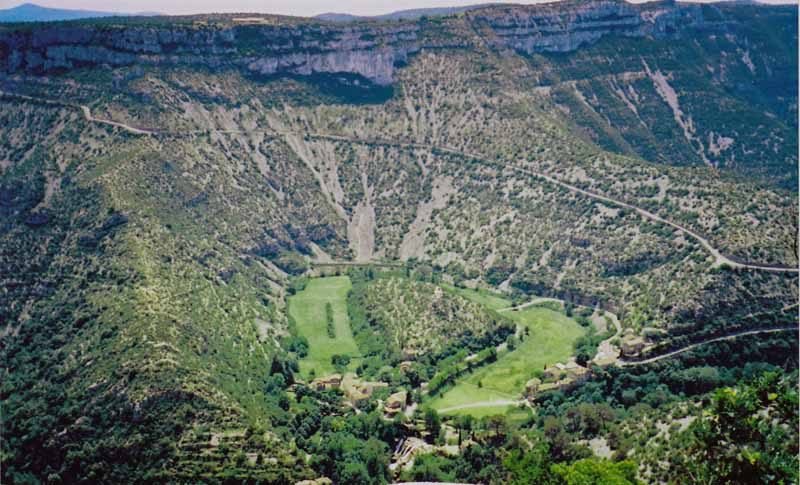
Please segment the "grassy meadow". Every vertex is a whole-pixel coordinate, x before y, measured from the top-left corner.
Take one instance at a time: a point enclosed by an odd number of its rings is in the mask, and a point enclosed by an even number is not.
[[[431,405],[438,410],[475,403],[517,399],[521,394],[527,381],[533,377],[535,372],[558,362],[564,362],[573,354],[573,342],[586,331],[577,322],[561,313],[546,308],[530,307],[523,310],[505,313],[506,315],[516,321],[520,327],[529,329],[529,334],[513,351],[501,353],[497,361],[464,376],[457,381],[456,385],[432,401]],[[504,409],[506,406],[493,406],[488,408],[469,408],[461,410],[475,416],[483,415],[490,410],[496,411]]]
[[[336,354],[345,354],[355,357],[359,356],[359,351],[351,330],[346,305],[347,294],[352,285],[348,276],[339,276],[310,279],[304,290],[289,298],[289,312],[295,321],[298,333],[306,338],[309,344],[308,356],[300,361],[301,374],[307,378],[313,369],[317,377],[333,373],[335,369],[331,362],[331,357]],[[329,337],[326,327],[326,302],[332,305],[335,334],[334,338]],[[357,362],[354,358],[350,365],[353,369]]]

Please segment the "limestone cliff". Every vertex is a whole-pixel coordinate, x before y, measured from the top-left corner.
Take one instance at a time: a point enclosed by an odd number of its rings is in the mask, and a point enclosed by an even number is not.
[[[90,23],[56,24],[37,28],[11,29],[0,32],[0,61],[8,72],[46,73],[89,65],[121,66],[135,64],[198,64],[212,66],[239,66],[260,74],[290,73],[302,75],[341,72],[357,74],[380,84],[391,83],[394,66],[405,61],[408,54],[418,50],[416,39],[417,27],[413,24],[334,26],[317,23],[294,25],[242,25],[221,23],[202,25],[195,23],[167,26],[110,26]]]
[[[395,67],[405,62],[408,56],[425,47],[441,47],[440,39],[424,30],[439,28],[459,33],[459,27],[470,27],[461,32],[480,32],[493,47],[508,47],[525,53],[570,51],[608,35],[637,36],[655,36],[676,35],[683,29],[704,23],[700,6],[664,2],[636,5],[617,0],[597,0],[588,2],[567,2],[527,6],[490,6],[435,22],[424,19],[395,22],[366,21],[349,24],[326,23],[310,19],[285,19],[264,16],[250,17],[214,16],[176,18],[161,22],[151,20],[106,20],[4,27],[0,32],[0,63],[6,73],[42,74],[94,65],[121,66],[135,64],[199,64],[213,67],[234,66],[265,75],[280,73],[307,75],[315,73],[347,73],[360,75],[378,84],[391,84]],[[471,42],[468,35],[454,35],[447,47],[466,47]]]
[[[568,2],[531,6],[494,7],[477,11],[472,14],[475,22],[488,26],[496,37],[494,42],[528,54],[546,52],[570,52],[585,44],[590,44],[607,35],[638,37],[646,36],[659,37],[675,34],[681,29],[697,26],[703,23],[702,12],[699,5],[679,4],[672,2],[657,2],[636,5],[614,0],[601,0],[590,2]]]

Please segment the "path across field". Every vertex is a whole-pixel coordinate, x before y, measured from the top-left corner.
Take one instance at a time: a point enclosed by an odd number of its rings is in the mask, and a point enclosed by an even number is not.
[[[494,401],[483,401],[442,408],[437,411],[442,414],[462,410],[490,407],[511,406],[515,406],[528,403],[524,400],[498,400]]]
[[[496,311],[500,312],[517,311],[533,306],[541,304],[550,302],[555,303],[564,304],[564,301],[560,299],[548,297],[537,297],[525,303],[513,307],[503,308]]]

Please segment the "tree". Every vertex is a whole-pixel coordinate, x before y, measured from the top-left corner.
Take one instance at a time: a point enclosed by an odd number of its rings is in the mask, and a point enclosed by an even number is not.
[[[586,367],[588,362],[592,359],[592,356],[587,352],[583,350],[582,350],[577,353],[577,354],[575,358],[577,364],[581,366]]]
[[[434,408],[426,407],[423,414],[423,417],[426,429],[429,431],[434,438],[437,437],[441,428],[441,419],[438,413]]]
[[[292,369],[293,365],[290,361],[277,355],[275,355],[272,360],[270,370],[270,375],[272,376],[281,375],[286,386],[290,385],[294,383],[294,377]]]
[[[338,475],[342,483],[349,483],[353,484],[360,483],[369,483],[371,482],[369,474],[365,465],[357,462],[348,461],[341,466],[341,470]]]
[[[579,460],[570,464],[557,464],[552,466],[552,471],[567,485],[626,485],[639,483],[636,478],[637,467],[635,463],[628,460],[615,463],[607,460],[601,460],[593,458]]]
[[[431,454],[423,454],[415,458],[413,468],[406,478],[418,482],[447,482],[456,480],[456,478],[445,470],[450,464],[448,459]]]
[[[546,443],[540,440],[533,444],[529,449],[525,450],[518,448],[513,449],[503,461],[503,465],[508,474],[506,478],[505,482],[511,485],[544,484],[542,485],[556,483],[556,477],[552,471],[548,447]]]
[[[671,470],[686,473],[693,482],[720,483],[748,483],[759,482],[782,483],[798,483],[798,392],[796,387],[797,375],[781,379],[780,374],[769,372],[752,382],[735,388],[721,388],[714,393],[708,414],[694,422],[684,435],[686,453],[675,453],[671,455]]]
[[[716,367],[708,366],[703,366],[699,367],[692,367],[678,371],[673,374],[673,378],[679,383],[687,394],[700,394],[708,392],[718,387],[722,384],[719,371]]]
[[[462,441],[462,432],[470,432],[471,437],[471,433],[473,424],[473,417],[470,415],[461,415],[456,418],[455,424],[458,430],[458,444],[460,448]]]
[[[280,254],[274,262],[277,266],[290,275],[300,275],[308,270],[308,264],[304,257],[294,252],[286,251]]]
[[[318,473],[329,477],[336,483],[378,484],[387,482],[389,478],[388,461],[388,448],[386,444],[374,438],[365,439],[346,431],[326,432],[310,451],[312,455],[311,465]],[[357,422],[346,423],[357,427],[367,425],[360,417]]]
[[[244,466],[247,462],[247,457],[243,451],[238,451],[234,456],[233,460],[234,460],[235,465],[240,467]]]
[[[305,358],[308,354],[308,341],[305,337],[301,336],[291,336],[286,339],[285,348],[290,352],[295,352],[300,359]]]
[[[333,310],[332,305],[329,301],[325,304],[326,324],[326,331],[329,338],[334,339],[336,338],[336,333],[334,321]]]
[[[486,418],[487,426],[488,428],[493,430],[495,437],[501,437],[505,432],[506,423],[504,415],[493,415]]]
[[[615,414],[613,409],[607,403],[596,404],[586,403],[582,403],[567,410],[567,416],[570,420],[570,428],[574,431],[578,431],[589,436],[594,436],[605,428],[606,424],[613,421]]]
[[[331,363],[339,373],[344,373],[344,372],[351,361],[351,357],[346,354],[335,354],[331,356]]]
[[[511,351],[515,350],[518,344],[518,340],[516,336],[512,334],[508,337],[506,341],[508,350]]]

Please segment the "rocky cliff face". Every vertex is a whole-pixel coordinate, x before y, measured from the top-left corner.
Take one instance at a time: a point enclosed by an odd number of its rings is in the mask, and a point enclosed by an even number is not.
[[[615,35],[635,37],[647,36],[662,37],[676,33],[679,29],[701,25],[703,21],[700,5],[678,5],[673,2],[659,2],[637,5],[611,0],[588,2],[568,2],[538,6],[495,7],[478,11],[473,15],[475,21],[488,27],[496,36],[494,42],[528,54],[546,52],[570,52],[583,45],[592,43],[607,35]]]
[[[4,32],[0,33],[0,61],[8,72],[44,73],[90,65],[124,66],[134,64],[201,64],[213,67],[227,65],[239,66],[261,74],[290,73],[301,74],[344,72],[361,75],[379,84],[391,83],[394,66],[405,61],[408,55],[419,49],[416,39],[417,26],[413,24],[397,25],[335,26],[319,24],[288,26],[234,25],[162,27],[148,26],[107,27],[90,24],[73,24]]]
[[[420,31],[427,25],[424,20],[404,22],[367,22],[347,25],[322,23],[314,21],[280,24],[260,22],[258,17],[208,22],[145,24],[83,23],[57,24],[35,27],[10,28],[0,31],[0,63],[6,73],[44,73],[90,65],[124,66],[134,64],[201,64],[213,67],[233,65],[261,74],[289,73],[303,75],[318,73],[348,73],[360,75],[378,84],[391,84],[395,67],[425,45],[420,40]],[[655,3],[638,6],[615,0],[602,0],[585,3],[570,2],[533,6],[491,7],[476,10],[464,16],[445,19],[445,23],[469,22],[481,27],[491,44],[510,48],[527,53],[542,52],[567,52],[608,35],[639,36],[664,36],[703,22],[700,6]]]

